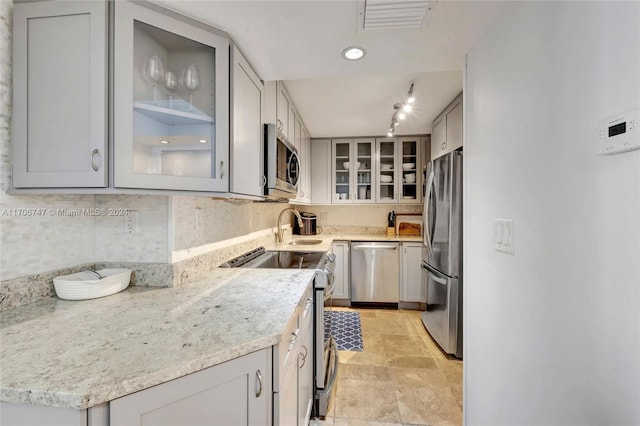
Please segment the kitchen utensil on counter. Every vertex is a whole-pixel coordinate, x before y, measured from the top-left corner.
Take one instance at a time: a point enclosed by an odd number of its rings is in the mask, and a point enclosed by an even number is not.
[[[300,235],[315,235],[320,232],[317,226],[317,217],[315,214],[307,212],[300,212],[301,218],[303,224],[303,228],[301,229],[298,223],[299,222],[294,219],[293,234]]]
[[[71,300],[84,300],[102,297],[117,293],[127,288],[130,282],[132,270],[128,269],[114,268],[110,269],[104,269],[96,271],[92,270],[87,270],[64,276],[59,276],[53,279],[56,294],[60,299]],[[96,278],[99,276],[103,278]]]

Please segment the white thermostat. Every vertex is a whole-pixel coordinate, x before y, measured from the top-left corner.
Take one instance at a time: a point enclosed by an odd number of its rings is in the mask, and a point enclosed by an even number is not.
[[[638,128],[640,113],[640,109],[634,109],[621,114],[616,115],[600,121],[598,124],[598,141],[597,154],[611,154],[640,149],[640,134]]]

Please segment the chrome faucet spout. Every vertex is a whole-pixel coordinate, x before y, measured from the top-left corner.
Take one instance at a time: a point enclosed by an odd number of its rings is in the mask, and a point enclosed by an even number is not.
[[[281,223],[283,215],[286,211],[291,211],[296,217],[298,224],[301,229],[304,227],[301,215],[296,209],[291,207],[287,207],[281,211],[278,217],[277,224],[276,238],[276,242],[283,242],[283,231]]]

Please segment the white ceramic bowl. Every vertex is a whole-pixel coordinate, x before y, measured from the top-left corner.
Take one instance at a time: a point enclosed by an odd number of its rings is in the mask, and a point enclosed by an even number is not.
[[[403,163],[402,166],[403,169],[406,170],[410,170],[415,169],[415,163]]]
[[[91,272],[83,271],[69,275],[56,277],[53,281],[56,294],[59,298],[67,300],[81,300],[92,299],[107,296],[121,291],[129,286],[132,271],[129,269],[114,269],[100,269],[97,272],[105,277],[99,280],[96,275]]]
[[[416,174],[414,173],[410,173],[412,174],[406,174],[404,177],[406,181],[406,183],[415,183],[416,181]]]
[[[383,170],[391,170],[393,169],[393,165],[389,164],[381,164],[380,169]]]
[[[343,168],[349,170],[350,168],[350,162],[343,162]],[[355,162],[355,170],[359,169],[361,164],[360,162]]]
[[[391,176],[381,175],[380,178],[380,182],[383,183],[391,183],[393,181],[393,177]]]

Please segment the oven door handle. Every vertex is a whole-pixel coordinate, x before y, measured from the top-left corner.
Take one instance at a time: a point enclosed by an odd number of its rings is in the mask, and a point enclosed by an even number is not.
[[[331,285],[327,288],[325,289],[324,294],[323,301],[325,301],[331,298],[333,294],[336,284],[335,280],[332,280],[332,281]]]
[[[333,368],[332,375],[327,382],[325,388],[319,391],[320,393],[329,394],[335,384],[338,372],[339,366],[338,350],[336,341],[330,336],[330,352],[333,356]]]

